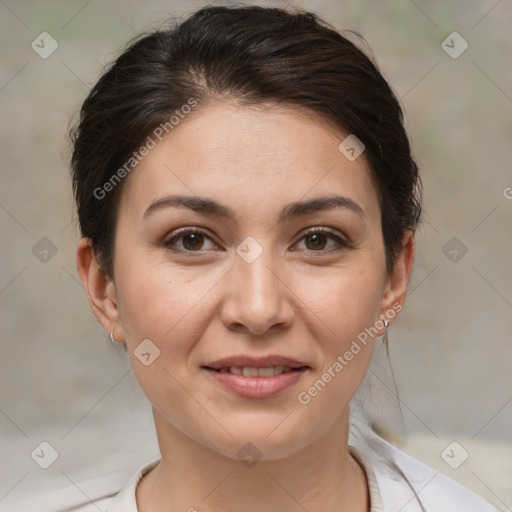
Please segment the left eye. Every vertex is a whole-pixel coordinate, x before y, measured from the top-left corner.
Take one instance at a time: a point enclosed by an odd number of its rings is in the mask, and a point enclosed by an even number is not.
[[[304,234],[300,241],[305,240],[306,249],[315,252],[329,252],[342,249],[348,247],[348,244],[343,239],[332,232],[324,229],[319,229],[310,231]],[[324,251],[326,245],[329,240],[334,241],[335,245],[333,249]]]

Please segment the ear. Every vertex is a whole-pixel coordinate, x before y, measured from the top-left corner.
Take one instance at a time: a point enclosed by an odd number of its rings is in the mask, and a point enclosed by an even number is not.
[[[414,232],[409,230],[405,234],[403,240],[402,249],[396,260],[392,270],[388,273],[381,305],[381,318],[387,319],[391,324],[397,313],[401,310],[404,304],[413,264],[415,255],[415,239]],[[393,310],[393,314],[385,314]]]
[[[117,326],[121,326],[120,318],[115,289],[114,282],[103,270],[100,265],[94,252],[90,238],[84,237],[79,241],[77,248],[77,268],[84,287],[86,291],[90,305],[96,317],[106,331],[110,334]],[[115,332],[115,340],[120,343],[125,343],[125,338],[123,328],[118,328]]]

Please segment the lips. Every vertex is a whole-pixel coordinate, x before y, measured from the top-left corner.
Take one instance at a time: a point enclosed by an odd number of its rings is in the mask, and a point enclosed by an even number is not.
[[[216,383],[221,385],[225,389],[235,394],[245,398],[266,398],[275,396],[283,392],[287,389],[297,384],[298,382],[307,371],[309,367],[301,367],[287,372],[272,376],[264,377],[247,377],[226,372],[204,368],[205,374]]]
[[[202,367],[213,381],[237,395],[247,398],[266,398],[275,396],[296,384],[310,367],[301,361],[278,355],[271,355],[260,358],[242,355],[240,356],[233,356],[213,361]]]

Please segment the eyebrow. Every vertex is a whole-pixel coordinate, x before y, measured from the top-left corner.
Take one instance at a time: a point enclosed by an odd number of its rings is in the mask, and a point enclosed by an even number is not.
[[[143,218],[146,218],[152,214],[167,208],[174,207],[183,207],[188,208],[196,212],[208,215],[216,216],[233,221],[237,218],[234,210],[211,199],[195,196],[173,195],[164,197],[153,202],[144,212]],[[296,218],[320,211],[330,210],[334,208],[346,208],[356,213],[363,218],[365,218],[364,212],[361,206],[350,198],[338,195],[332,195],[330,196],[320,197],[305,201],[292,202],[285,206],[282,210],[279,217],[279,222],[281,223],[292,218]]]

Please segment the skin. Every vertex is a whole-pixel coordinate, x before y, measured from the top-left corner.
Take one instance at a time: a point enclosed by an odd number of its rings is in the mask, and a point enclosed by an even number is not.
[[[348,349],[354,339],[396,305],[404,302],[414,257],[414,234],[406,233],[401,252],[391,272],[386,270],[379,203],[364,155],[351,162],[337,148],[346,135],[316,116],[307,116],[292,107],[241,107],[229,102],[217,102],[191,113],[134,169],[124,183],[117,222],[113,281],[102,271],[86,238],[78,242],[77,266],[93,310],[108,334],[113,330],[116,341],[127,344],[133,370],[153,409],[162,461],[140,481],[137,490],[137,504],[141,512],[196,510],[216,512],[276,510],[283,511],[369,511],[370,503],[365,473],[348,451],[349,403],[367,372],[375,337],[306,406],[297,400],[298,392],[307,390]],[[289,356],[311,366],[298,382],[272,398],[243,398],[222,387],[200,366],[219,358],[240,354]],[[234,210],[234,221],[180,207],[161,208],[144,218],[144,212],[154,201],[176,193],[210,198]],[[345,196],[361,206],[363,215],[341,206],[278,222],[281,209],[289,203],[337,194]],[[147,367],[132,354],[144,339],[151,339],[161,354]],[[235,250],[248,235],[256,239],[264,252],[249,264]],[[236,453],[249,441],[261,451],[263,457],[250,468],[241,462]],[[204,238],[180,237],[172,249],[164,244],[182,227],[194,227],[206,233]],[[332,228],[349,246],[341,246],[328,235],[318,240],[304,232],[313,227]]]

